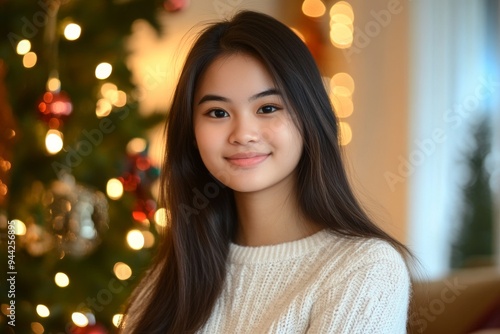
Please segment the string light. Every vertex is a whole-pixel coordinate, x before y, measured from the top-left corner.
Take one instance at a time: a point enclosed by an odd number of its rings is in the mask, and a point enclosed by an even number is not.
[[[63,147],[63,134],[59,131],[54,129],[50,129],[47,133],[45,139],[45,143],[48,154],[49,153],[53,155],[61,151]]]
[[[354,37],[354,27],[353,23],[354,19],[354,14],[352,8],[350,4],[344,1],[339,1],[332,6],[330,10],[330,41],[335,47],[343,49],[348,48],[352,45]]]
[[[126,238],[128,243],[129,247],[135,250],[139,250],[143,248],[144,246],[144,242],[145,242],[143,234],[138,230],[134,229],[134,230],[129,231]]]
[[[155,239],[154,235],[149,231],[142,231],[142,234],[144,238],[144,248],[150,248],[154,245]]]
[[[27,52],[23,57],[23,66],[26,68],[31,68],[35,66],[37,61],[37,55],[33,52]]]
[[[154,219],[157,225],[158,225],[161,227],[166,227],[167,225],[167,212],[165,208],[160,208],[155,212],[154,217]]]
[[[32,322],[31,324],[31,328],[34,334],[40,334],[44,333],[44,327],[38,322]]]
[[[352,138],[352,130],[350,126],[347,122],[342,122],[342,120],[339,124],[341,137],[341,142],[339,143],[343,146],[344,146],[348,145],[351,142]]]
[[[89,324],[89,320],[86,316],[86,315],[80,312],[74,312],[71,317],[74,324],[79,327],[85,327]]]
[[[121,181],[115,178],[111,178],[107,183],[106,190],[107,194],[110,199],[117,200],[121,198],[124,190],[123,185]]]
[[[61,82],[58,78],[54,77],[51,77],[47,82],[46,87],[48,91],[53,92],[59,92],[61,87]]]
[[[141,138],[134,138],[128,142],[126,149],[128,154],[133,155],[141,153],[145,151],[147,146],[147,142],[145,139]]]
[[[59,272],[55,275],[54,279],[57,286],[62,287],[67,287],[69,284],[69,278],[65,273]]]
[[[102,79],[100,80],[106,79],[111,75],[112,71],[112,65],[108,63],[104,62],[99,64],[98,64],[95,71],[95,75],[97,79]]]
[[[339,23],[333,23],[330,28],[330,39],[333,45],[341,49],[351,47],[353,40],[353,33],[347,25]]]
[[[331,87],[335,88],[336,87],[344,87],[349,91],[351,96],[354,92],[355,88],[355,84],[353,79],[349,74],[344,72],[340,72],[340,73],[335,74],[332,78],[330,82]]]
[[[78,24],[74,23],[70,23],[65,27],[64,31],[64,35],[66,39],[71,41],[75,40],[79,38],[81,33],[81,28]]]
[[[302,9],[303,13],[307,16],[317,18],[315,17],[320,17],[325,14],[326,9],[324,4],[319,0],[305,0],[302,5]]]
[[[27,230],[26,227],[25,223],[18,219],[14,219],[11,221],[14,225],[15,229],[15,234],[18,235],[25,235]]]
[[[351,98],[347,96],[336,96],[332,95],[331,98],[334,108],[336,113],[339,118],[345,118],[350,116],[353,112],[354,106]]]
[[[333,5],[332,6],[329,13],[331,18],[333,18],[336,14],[340,14],[344,15],[349,18],[351,22],[354,20],[354,13],[352,7],[348,2],[344,1],[339,1]]]
[[[118,328],[119,327],[121,322],[123,318],[123,314],[115,314],[112,318],[112,322],[114,326]]]
[[[125,280],[129,279],[132,275],[132,271],[130,267],[126,264],[122,262],[118,262],[114,264],[113,271],[116,277],[120,280]]]
[[[40,304],[36,306],[36,311],[39,316],[44,318],[49,316],[50,315],[50,311],[47,306],[43,305],[44,304]]]
[[[346,73],[342,72],[334,75],[330,82],[330,94],[333,105],[338,117],[343,118],[349,117],[353,112],[354,108],[352,98],[354,92],[355,86],[354,81],[350,75]]]
[[[104,99],[100,99],[97,101],[96,110],[96,116],[100,118],[105,117],[109,115],[112,109],[112,105],[108,100],[103,98]]]
[[[17,43],[16,51],[19,55],[23,55],[27,54],[30,50],[31,48],[31,44],[29,40],[24,39],[24,40],[19,41],[18,45]]]
[[[117,95],[115,100],[113,103],[113,105],[117,107],[124,107],[127,101],[127,96],[125,92],[120,90],[118,92],[117,90]]]

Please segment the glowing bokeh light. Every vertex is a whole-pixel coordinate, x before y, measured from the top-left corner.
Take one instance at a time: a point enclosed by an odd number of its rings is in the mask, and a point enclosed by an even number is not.
[[[89,324],[89,320],[83,313],[79,312],[74,312],[71,317],[74,324],[79,327],[85,327]]]
[[[95,70],[95,75],[97,79],[101,79],[102,80],[106,79],[111,75],[112,71],[112,65],[108,63],[104,62],[99,64],[98,64]]]
[[[51,154],[55,154],[61,151],[63,147],[63,136],[61,132],[57,130],[53,129],[50,129],[47,133],[45,139],[45,143],[47,151]]]
[[[307,16],[315,18],[317,17],[321,17],[325,13],[326,9],[325,5],[319,0],[304,0],[303,4],[302,5],[302,12]]]
[[[125,280],[129,279],[132,275],[132,271],[130,267],[126,264],[122,262],[118,262],[114,264],[113,271],[116,277],[120,280]]]
[[[55,275],[54,279],[57,286],[62,287],[67,287],[69,284],[69,278],[65,273],[59,272]]]
[[[115,314],[112,319],[112,322],[115,327],[119,327],[121,322],[123,318],[123,314]]]
[[[33,52],[27,52],[23,57],[23,66],[26,68],[31,68],[35,66],[37,61],[37,55]]]
[[[81,28],[78,24],[74,23],[67,24],[64,30],[64,35],[66,39],[71,41],[75,40],[79,38],[81,34]]]
[[[121,181],[115,178],[111,178],[107,183],[106,190],[107,194],[110,199],[117,200],[121,198],[124,190],[123,185]]]
[[[29,40],[24,39],[24,40],[19,41],[18,45],[17,43],[16,52],[20,55],[24,55],[28,53],[31,49],[31,44]]]
[[[131,248],[135,250],[139,250],[143,248],[145,242],[143,234],[138,230],[134,229],[134,230],[129,231],[126,238],[127,242],[130,247]]]
[[[42,304],[38,304],[36,307],[36,311],[39,316],[44,318],[49,316],[50,315],[50,311],[47,306],[46,306]]]
[[[352,138],[352,130],[349,124],[345,122],[339,122],[340,131],[341,139],[340,143],[342,146],[346,146],[347,145],[351,142]]]

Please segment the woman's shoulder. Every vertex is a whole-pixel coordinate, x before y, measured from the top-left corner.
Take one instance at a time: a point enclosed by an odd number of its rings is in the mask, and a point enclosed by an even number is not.
[[[321,254],[325,262],[325,267],[337,273],[342,272],[346,276],[358,275],[363,273],[378,274],[382,276],[401,276],[401,278],[406,280],[409,274],[406,261],[400,252],[389,242],[385,240],[377,238],[355,237],[344,236],[331,232],[329,236],[329,242]]]

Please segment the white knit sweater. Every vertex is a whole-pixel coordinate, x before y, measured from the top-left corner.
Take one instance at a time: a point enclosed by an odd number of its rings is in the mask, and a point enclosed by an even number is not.
[[[279,245],[256,247],[244,247],[232,244],[230,249],[227,279],[223,290],[208,321],[198,333],[253,333],[384,333],[405,333],[409,299],[410,281],[406,265],[399,253],[387,243],[381,240],[353,239],[337,236],[323,230],[307,238]]]

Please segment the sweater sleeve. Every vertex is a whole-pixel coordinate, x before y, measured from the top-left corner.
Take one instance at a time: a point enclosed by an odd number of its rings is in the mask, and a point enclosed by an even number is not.
[[[370,333],[374,334],[397,333],[406,333],[406,327],[410,290],[410,281],[407,267],[399,254],[389,254],[393,256],[379,258],[374,261],[362,261],[341,284],[330,288],[321,295],[313,307],[308,334],[321,333]]]

